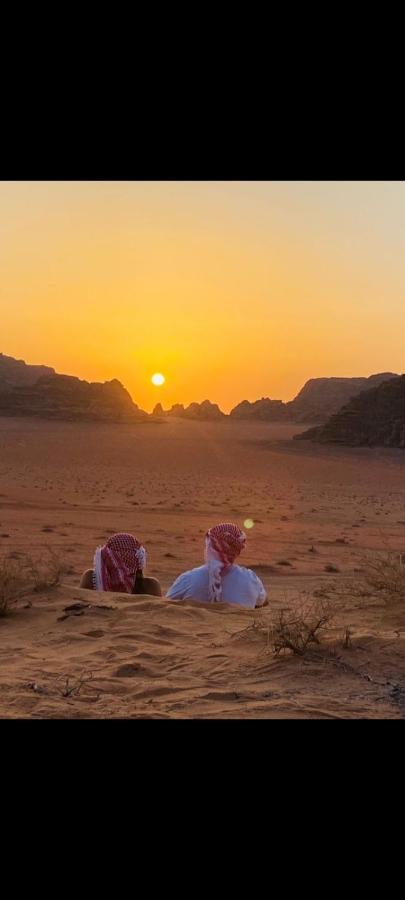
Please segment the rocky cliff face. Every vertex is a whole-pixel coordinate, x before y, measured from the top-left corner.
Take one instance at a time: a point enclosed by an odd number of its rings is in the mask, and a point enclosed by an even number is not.
[[[354,396],[361,392],[395,377],[393,373],[381,373],[369,377],[351,378],[318,378],[310,379],[303,387],[294,400],[286,403],[268,398],[263,398],[252,403],[246,400],[237,405],[230,413],[231,418],[238,419],[250,419],[268,421],[282,421],[322,423],[335,413]]]
[[[323,425],[312,428],[302,434],[296,435],[296,439],[308,439],[323,443],[337,443],[353,446],[384,446],[405,448],[405,375],[400,375],[369,390],[361,392]]]
[[[146,420],[149,416],[135,405],[126,389],[116,380],[104,383],[90,383],[71,376],[52,374],[42,375],[35,383],[8,387],[7,391],[0,391],[0,415],[21,416],[36,416],[42,418],[81,421],[132,422]]]
[[[362,391],[379,385],[395,377],[395,373],[379,373],[366,378],[320,378],[310,379],[303,387],[294,400],[286,404],[288,416],[292,421],[321,423],[326,421],[330,416],[334,414],[353,397],[357,395]]]

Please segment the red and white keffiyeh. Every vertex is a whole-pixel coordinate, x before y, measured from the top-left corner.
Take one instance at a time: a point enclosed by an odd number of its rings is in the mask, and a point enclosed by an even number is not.
[[[237,526],[231,523],[222,523],[211,528],[207,533],[205,539],[205,556],[208,567],[209,575],[209,590],[211,602],[220,602],[222,599],[222,577],[230,567],[245,545],[246,539],[245,533]]]
[[[94,585],[96,590],[132,593],[136,574],[138,570],[142,570],[146,564],[146,553],[145,549],[136,538],[127,533],[119,533],[110,537],[104,546],[97,548],[94,557]]]

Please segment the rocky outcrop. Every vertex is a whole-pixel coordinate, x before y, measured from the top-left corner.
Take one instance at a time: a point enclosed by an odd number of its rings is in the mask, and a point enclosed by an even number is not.
[[[170,417],[185,418],[185,409],[183,404],[176,404],[172,406],[170,410],[164,410],[160,402],[155,405],[151,416],[160,418],[165,417]]]
[[[305,422],[322,423],[335,413],[354,396],[361,392],[395,377],[394,373],[381,373],[369,377],[349,378],[316,378],[308,380],[293,401],[287,402],[265,398],[252,402],[245,400],[232,409],[230,413],[231,418],[249,420]]]
[[[349,378],[316,378],[308,380],[294,400],[286,404],[289,419],[294,422],[305,422],[322,423],[335,413],[353,397],[360,393],[395,377],[395,373],[380,373],[369,377]]]
[[[312,428],[303,433],[296,435],[295,439],[316,441],[322,443],[337,443],[352,446],[381,446],[405,448],[405,375],[401,375],[384,382],[377,387],[361,392],[323,425]]]
[[[72,376],[53,374],[42,375],[35,383],[10,387],[5,391],[0,393],[0,415],[19,416],[34,416],[42,418],[77,421],[132,422],[148,420],[147,414],[138,408],[120,382],[116,380],[104,383],[90,383]]]
[[[164,411],[160,403],[156,404],[152,415],[159,417],[167,417],[206,421],[214,421],[223,420],[227,418],[218,405],[206,400],[201,403],[193,402],[186,408],[181,404],[174,404],[169,410]]]
[[[185,410],[185,417],[189,419],[206,420],[212,421],[225,419],[226,417],[217,404],[211,403],[208,399],[199,404],[195,402],[190,404]]]
[[[27,386],[35,384],[41,377],[55,374],[54,369],[48,366],[36,365],[28,365],[22,360],[18,360],[0,353],[0,391],[7,391],[11,388],[17,386]]]
[[[230,415],[231,419],[246,420],[252,419],[266,421],[281,421],[286,419],[287,415],[287,405],[280,400],[273,400],[269,398],[262,398],[254,402],[244,400],[231,410]]]

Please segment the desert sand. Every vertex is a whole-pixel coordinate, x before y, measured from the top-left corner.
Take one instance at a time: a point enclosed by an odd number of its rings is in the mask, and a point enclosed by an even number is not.
[[[66,569],[59,587],[23,597],[0,623],[0,717],[264,718],[403,718],[405,714],[405,611],[401,604],[387,606],[378,596],[363,597],[342,588],[355,579],[361,553],[387,547],[405,554],[405,454],[403,450],[340,448],[290,440],[301,426],[229,421],[209,423],[170,419],[163,424],[115,425],[80,424],[7,418],[0,419],[0,555],[45,554],[47,546],[58,553]],[[248,611],[222,605],[212,607],[133,596],[87,592],[78,588],[81,571],[91,566],[95,547],[116,531],[130,531],[143,540],[148,552],[148,573],[159,578],[165,591],[179,572],[203,562],[203,536],[208,527],[222,520],[242,524],[247,517],[255,520],[240,562],[255,569],[267,588],[270,604],[264,610]],[[322,588],[336,593],[337,613],[320,647],[303,657],[272,654],[268,634],[276,610],[289,609]],[[352,645],[344,647],[343,634],[349,626]]]

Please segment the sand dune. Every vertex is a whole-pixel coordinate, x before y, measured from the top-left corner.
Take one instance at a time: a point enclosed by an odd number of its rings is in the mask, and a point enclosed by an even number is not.
[[[404,458],[402,451],[329,448],[291,442],[297,426],[236,423],[225,429],[215,424],[171,421],[157,432],[145,426],[98,426],[0,419],[0,555],[43,554],[47,545],[59,553],[67,567],[61,587],[22,598],[11,615],[0,620],[0,715],[4,717],[353,718],[403,718],[405,710],[405,613],[401,604],[387,608],[377,597],[361,598],[343,593],[342,586],[354,577],[360,552],[386,546],[405,553]],[[247,516],[255,521],[242,562],[256,569],[269,591],[270,607],[253,612],[220,605],[170,604],[165,600],[81,591],[77,586],[81,571],[90,564],[95,547],[112,532],[125,529],[143,538],[149,552],[149,574],[160,576],[164,591],[182,569],[201,563],[204,530],[217,521],[233,519],[241,524]],[[337,614],[323,645],[307,657],[273,657],[267,632],[277,609],[290,609],[325,583],[336,586]],[[351,626],[352,648],[343,649],[344,627]],[[332,575],[325,571],[331,565],[338,571]]]

